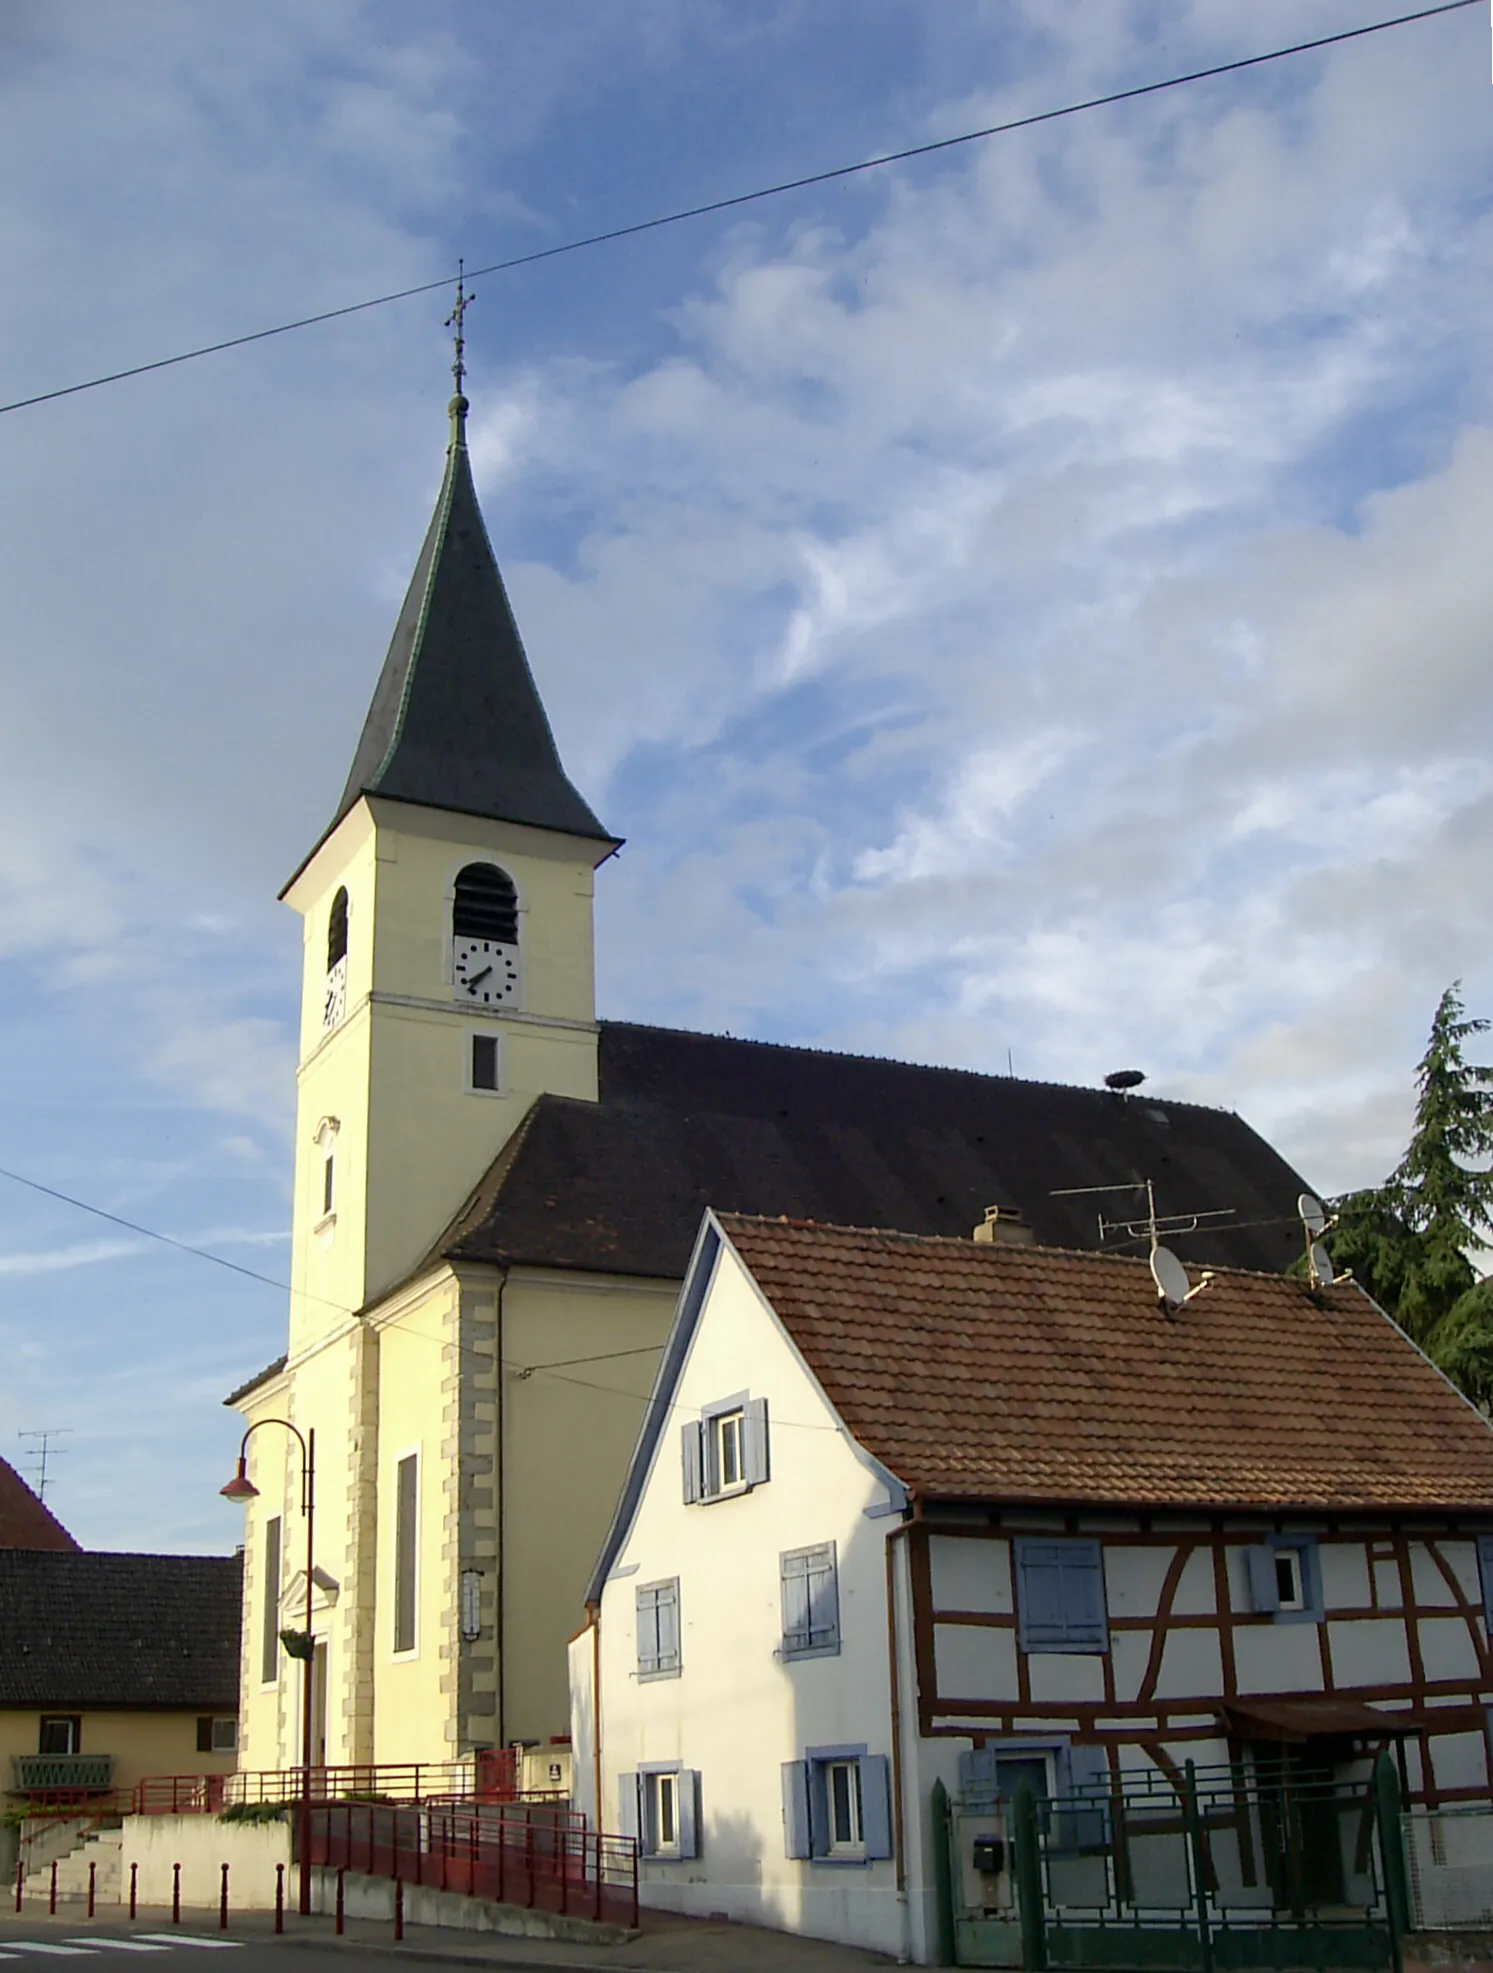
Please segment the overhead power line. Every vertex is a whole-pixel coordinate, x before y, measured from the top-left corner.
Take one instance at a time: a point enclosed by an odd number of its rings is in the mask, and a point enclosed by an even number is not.
[[[1027,115],[659,215],[467,270],[468,279],[498,274],[813,187],[1198,82],[1214,79],[1482,4],[1482,0],[1440,0],[1437,4],[1393,17]],[[0,415],[37,406],[450,287],[453,278],[449,275],[145,362],[0,405]]]

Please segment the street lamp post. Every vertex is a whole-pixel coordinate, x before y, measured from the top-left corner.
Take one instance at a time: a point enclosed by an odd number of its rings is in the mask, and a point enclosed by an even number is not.
[[[235,1477],[220,1490],[225,1498],[243,1503],[258,1497],[259,1489],[247,1478],[246,1450],[250,1436],[263,1425],[279,1425],[293,1434],[301,1452],[301,1507],[306,1529],[305,1635],[303,1665],[301,1792],[298,1818],[299,1910],[302,1916],[311,1915],[310,1824],[314,1643],[312,1615],[314,1551],[314,1428],[305,1435],[288,1419],[266,1418],[251,1424],[242,1438]]]

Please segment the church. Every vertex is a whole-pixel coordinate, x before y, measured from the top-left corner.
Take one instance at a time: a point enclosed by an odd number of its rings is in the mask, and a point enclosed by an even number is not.
[[[247,1448],[240,1766],[271,1770],[299,1764],[301,1670],[280,1639],[306,1612],[300,1449],[281,1421],[315,1437],[315,1555],[311,1574],[313,1761],[332,1765],[426,1761],[566,1734],[569,1724],[566,1650],[632,1454],[703,1210],[1132,1253],[1150,1182],[1156,1212],[1180,1220],[1188,1259],[1279,1272],[1299,1253],[1298,1175],[1236,1115],[1114,1088],[1084,1089],[597,1020],[592,897],[620,843],[566,776],[478,507],[458,368],[444,479],[339,804],[282,894],[305,927],[287,1353],[227,1399],[254,1431]]]

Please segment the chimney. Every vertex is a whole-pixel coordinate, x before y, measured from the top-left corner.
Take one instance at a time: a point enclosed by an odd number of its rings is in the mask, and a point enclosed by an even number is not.
[[[1021,1245],[1035,1244],[1034,1233],[1018,1209],[1007,1206],[992,1205],[986,1208],[984,1221],[974,1227],[972,1237],[976,1242]]]

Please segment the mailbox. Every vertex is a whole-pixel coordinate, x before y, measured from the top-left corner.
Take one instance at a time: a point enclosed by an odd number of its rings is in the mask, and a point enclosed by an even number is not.
[[[978,1874],[994,1876],[1000,1874],[1006,1869],[1006,1845],[1003,1836],[985,1834],[975,1836],[973,1843],[973,1865]]]

